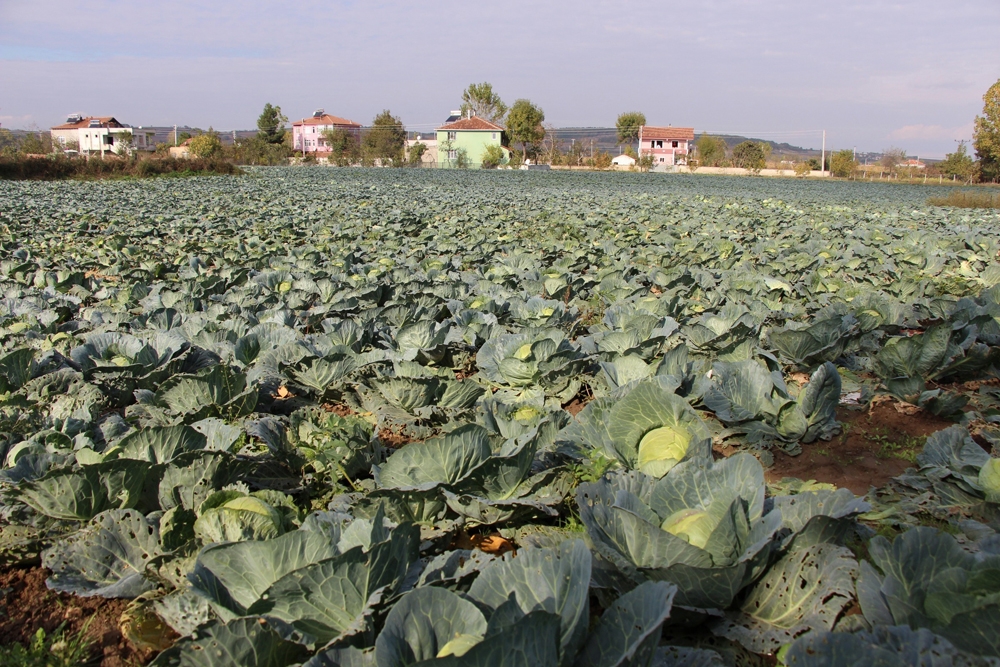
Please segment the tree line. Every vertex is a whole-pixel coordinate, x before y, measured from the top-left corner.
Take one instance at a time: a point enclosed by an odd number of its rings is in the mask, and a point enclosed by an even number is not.
[[[550,125],[546,125],[543,108],[523,97],[507,105],[488,82],[470,84],[461,94],[461,114],[480,117],[505,128],[503,139],[515,162],[542,161],[555,165],[610,167],[612,156],[602,151],[595,153],[576,141],[567,144]],[[327,130],[322,134],[332,164],[398,166],[419,164],[427,146],[418,142],[407,151],[407,132],[402,120],[387,109],[376,115],[370,125],[357,132],[344,129]],[[174,137],[174,144],[190,138],[189,151],[198,158],[221,159],[248,165],[286,164],[289,158],[297,155],[310,162],[315,156],[296,151],[292,144],[292,133],[280,107],[267,102],[258,118],[256,135],[226,145],[213,129]],[[970,182],[1000,182],[1000,79],[984,95],[983,115],[976,115],[972,145],[976,156],[971,155],[965,141],[933,168],[934,173]],[[688,167],[741,167],[754,172],[766,167],[773,149],[768,142],[744,141],[732,147],[721,137],[701,134],[687,160]],[[0,128],[0,157],[54,154],[66,148],[53,143],[48,132],[29,132],[19,136]],[[627,111],[617,116],[616,131],[621,150],[635,158],[640,169],[652,168],[651,156],[640,156],[633,145],[647,119],[641,111]],[[850,177],[860,169],[851,148],[832,152],[823,166],[814,158],[796,164],[796,171],[827,169],[835,176]],[[884,173],[897,174],[906,161],[906,151],[895,147],[884,149],[880,163]],[[499,166],[506,158],[499,146],[490,146],[482,156],[474,156],[486,167]],[[127,136],[120,136],[115,151],[122,158],[137,157]],[[158,144],[154,153],[164,156],[169,153],[170,144]],[[458,156],[458,167],[468,161],[469,156]]]

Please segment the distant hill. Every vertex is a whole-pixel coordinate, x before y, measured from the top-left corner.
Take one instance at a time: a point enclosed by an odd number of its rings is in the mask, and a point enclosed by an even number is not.
[[[548,136],[555,135],[560,144],[560,149],[565,153],[575,141],[583,145],[585,152],[589,153],[592,146],[594,153],[602,151],[615,155],[621,151],[615,128],[585,127],[565,127],[550,129]],[[791,160],[807,159],[813,157],[819,158],[822,151],[769,140],[752,138],[736,135],[714,135],[723,138],[730,148],[744,141],[751,140],[771,144],[773,156],[785,156]],[[702,135],[696,132],[695,141]]]

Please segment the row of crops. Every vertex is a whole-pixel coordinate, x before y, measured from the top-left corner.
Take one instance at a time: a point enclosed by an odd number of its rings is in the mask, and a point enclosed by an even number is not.
[[[445,665],[657,666],[782,665],[1000,665],[1000,463],[972,437],[989,442],[1000,412],[982,408],[1000,388],[985,381],[974,404],[961,383],[995,377],[1000,345],[1000,215],[925,207],[926,188],[617,174],[442,173],[371,170],[262,169],[242,177],[150,182],[0,184],[0,564],[10,568],[40,557],[57,592],[132,600],[121,621],[133,643],[162,650],[153,665],[286,667]],[[794,455],[841,432],[836,410],[845,396],[863,405],[880,393],[957,423],[929,438],[913,469],[865,498],[817,481],[764,482],[776,449]],[[479,548],[486,540],[516,547],[509,553]]]

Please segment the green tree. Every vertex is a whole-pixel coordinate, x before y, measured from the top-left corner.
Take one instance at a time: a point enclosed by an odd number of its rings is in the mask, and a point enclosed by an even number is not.
[[[545,118],[543,110],[526,99],[518,99],[511,108],[507,117],[507,132],[512,143],[520,143],[522,147],[522,152],[525,157],[534,152],[545,137],[545,130],[542,124]]]
[[[390,110],[384,110],[373,119],[372,127],[366,132],[362,140],[362,151],[363,159],[366,164],[373,164],[377,163],[383,166],[402,166],[406,140],[406,132],[400,118],[392,116]]]
[[[20,140],[19,152],[23,154],[45,154],[51,151],[51,143],[47,150],[45,141],[40,133],[33,132],[29,132]]]
[[[408,154],[408,163],[413,166],[420,165],[422,161],[422,158],[427,149],[427,145],[419,141],[409,147]]]
[[[282,114],[280,106],[273,106],[269,103],[266,103],[261,114],[258,119],[257,123],[258,131],[258,137],[270,144],[280,144],[284,142],[284,137],[285,131],[284,126],[288,119]]]
[[[505,161],[505,155],[503,150],[498,144],[489,144],[485,149],[480,160],[482,169],[494,169]]]
[[[968,154],[965,141],[961,141],[955,152],[947,154],[944,160],[938,165],[942,174],[959,178],[963,180],[969,180],[974,176],[976,169],[976,165],[972,158]]]
[[[338,166],[348,166],[358,160],[360,151],[360,142],[356,132],[352,132],[344,128],[326,129],[322,134],[327,147],[330,151],[329,160]]]
[[[759,172],[766,164],[765,154],[759,142],[749,141],[744,141],[733,148],[732,160],[735,166],[746,169],[752,172]]]
[[[134,146],[134,138],[132,132],[124,132],[115,134],[114,141],[115,139],[114,152],[121,157],[126,157],[132,155]]]
[[[696,148],[699,164],[701,166],[715,167],[720,166],[725,162],[726,158],[727,146],[724,140],[720,137],[715,137],[705,134],[700,136],[696,144]]]
[[[494,91],[491,84],[487,82],[478,84],[472,83],[462,94],[462,100],[461,111],[463,115],[471,114],[497,124],[502,124],[509,108]]]
[[[850,149],[845,149],[833,153],[831,157],[831,172],[833,176],[845,178],[851,176],[857,168],[857,163],[854,157],[854,152]]]
[[[192,138],[189,147],[191,154],[199,158],[207,158],[214,157],[222,153],[223,147],[217,133],[210,128],[208,132]]]
[[[631,148],[631,143],[638,139],[641,126],[646,125],[646,117],[642,112],[634,111],[621,113],[616,121],[617,139],[620,144],[628,144]]]
[[[976,117],[974,126],[973,141],[977,156],[980,163],[980,177],[982,181],[995,181],[1000,180],[1000,79],[990,87],[983,98],[984,102],[983,115]]]

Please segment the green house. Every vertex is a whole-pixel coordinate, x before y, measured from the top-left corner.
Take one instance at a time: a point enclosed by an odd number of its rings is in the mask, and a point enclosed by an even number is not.
[[[455,121],[437,128],[438,168],[456,168],[462,166],[470,168],[480,168],[488,146],[497,146],[501,148],[504,156],[502,163],[506,164],[510,157],[510,151],[503,144],[504,128],[484,119],[475,116]]]

